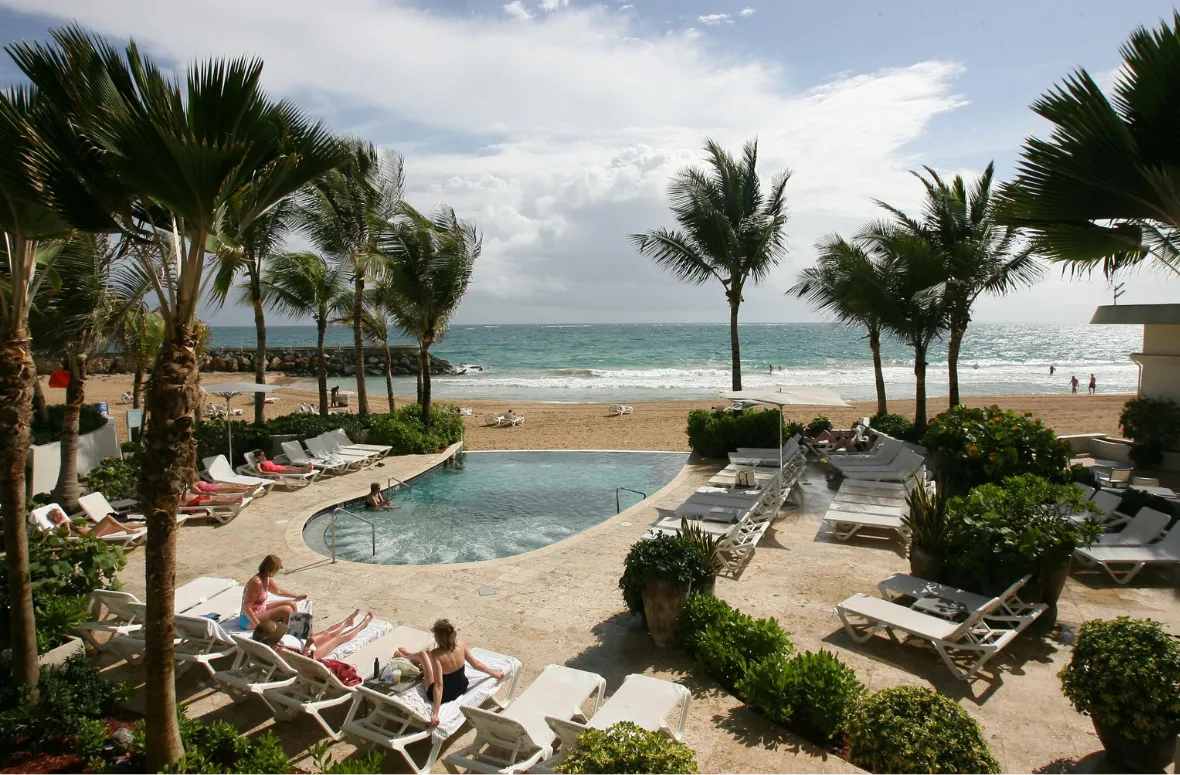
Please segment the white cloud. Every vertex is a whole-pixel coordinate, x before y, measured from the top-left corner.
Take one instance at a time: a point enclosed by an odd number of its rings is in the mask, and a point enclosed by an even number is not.
[[[559,8],[568,6],[570,0],[541,0],[540,6],[543,11],[550,12],[554,11]]]
[[[728,13],[715,13],[713,14],[701,15],[697,17],[700,22],[709,26],[714,26],[723,23],[733,23]]]
[[[512,2],[504,5],[503,9],[506,13],[514,18],[521,20],[527,20],[532,18],[532,14],[523,3],[521,0],[512,0]]]
[[[744,7],[738,14],[743,17],[747,17],[753,15],[756,11],[756,9],[752,7]]]
[[[626,234],[668,224],[667,177],[698,158],[706,135],[734,149],[756,134],[760,141],[760,167],[766,174],[789,166],[796,172],[789,185],[791,258],[763,287],[747,293],[746,320],[776,320],[803,315],[802,305],[784,302],[782,292],[798,268],[811,262],[813,240],[833,229],[849,230],[873,213],[870,196],[913,208],[920,195],[907,171],[923,161],[912,147],[935,117],[964,104],[952,87],[962,68],[953,62],[926,61],[891,69],[844,75],[812,88],[800,87],[779,64],[745,55],[731,56],[692,34],[652,35],[637,29],[631,14],[611,14],[606,8],[573,6],[520,25],[516,18],[467,18],[375,0],[339,0],[329,6],[317,0],[207,0],[201,14],[189,14],[181,0],[131,0],[99,6],[87,0],[0,0],[0,6],[71,20],[110,36],[131,36],[166,64],[214,54],[254,54],[265,59],[264,82],[272,93],[291,96],[338,127],[405,151],[410,202],[427,209],[445,201],[480,225],[486,245],[463,316],[476,321],[557,319],[722,320],[726,312],[719,289],[681,287],[631,249]],[[186,35],[176,35],[176,18],[185,17]]]
[[[1108,97],[1113,95],[1115,86],[1117,82],[1128,74],[1125,63],[1121,63],[1117,66],[1107,70],[1090,73],[1097,84]]]

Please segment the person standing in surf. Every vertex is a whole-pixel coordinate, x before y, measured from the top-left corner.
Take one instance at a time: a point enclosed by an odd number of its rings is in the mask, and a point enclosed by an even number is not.
[[[1088,388],[1088,394],[1096,394],[1096,379],[1094,374],[1091,374],[1089,379]]]
[[[1050,376],[1054,375],[1056,370],[1054,365],[1050,365],[1048,372]]]
[[[1072,375],[1070,381],[1071,392],[1076,395],[1079,382],[1076,377],[1076,375]]]

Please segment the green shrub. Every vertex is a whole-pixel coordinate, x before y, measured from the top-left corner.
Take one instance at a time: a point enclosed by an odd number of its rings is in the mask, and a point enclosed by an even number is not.
[[[85,479],[88,487],[93,491],[101,492],[111,501],[134,497],[137,490],[141,469],[141,465],[138,456],[132,456],[121,460],[111,457],[103,458],[98,466],[85,475]]]
[[[870,428],[895,438],[907,441],[917,441],[914,423],[904,415],[890,413],[873,415],[870,419]]]
[[[1070,467],[1068,476],[1071,482],[1094,488],[1098,486],[1094,478],[1093,468],[1079,464],[1075,464]]]
[[[643,614],[643,592],[649,582],[661,581],[687,587],[704,580],[710,573],[708,559],[697,545],[687,539],[677,535],[661,535],[654,539],[637,541],[631,548],[625,560],[625,570],[618,584],[630,613]]]
[[[58,595],[52,596],[38,595],[34,605],[37,648],[39,654],[43,654],[67,642],[68,636],[75,634],[77,626],[88,619],[87,597],[75,595]]]
[[[307,752],[312,761],[315,770],[326,775],[374,775],[383,771],[383,753],[380,749],[370,751],[365,755],[333,762],[330,751],[331,741],[323,740],[310,747]]]
[[[48,406],[48,421],[44,423],[35,411],[30,428],[31,443],[35,445],[47,444],[60,441],[62,424],[66,408],[66,404],[54,404]],[[106,425],[108,419],[92,406],[84,403],[80,408],[78,433],[82,434],[91,432]]]
[[[735,610],[733,617],[719,625],[707,627],[698,639],[693,656],[720,683],[727,689],[736,692],[736,687],[751,666],[763,660],[776,658],[785,659],[794,649],[788,635],[774,618],[756,619]]]
[[[809,437],[814,437],[824,432],[829,431],[833,428],[833,423],[827,416],[820,414],[815,417],[811,422],[806,425],[805,430],[805,434]]]
[[[822,650],[818,652],[804,652],[792,658],[773,656],[751,664],[737,686],[738,695],[746,702],[758,708],[772,720],[782,724],[806,739],[822,744],[828,743],[844,729],[849,714],[863,695],[864,689],[853,669],[845,665],[831,652]]]
[[[576,746],[555,769],[560,773],[698,773],[695,753],[686,744],[671,739],[661,733],[644,730],[633,723],[624,721],[615,724],[605,730],[589,729],[579,736]]]
[[[780,443],[781,414],[777,411],[759,410],[730,411],[726,410],[691,410],[688,417],[687,433],[691,449],[699,456],[707,458],[723,458],[740,447],[763,448],[777,448]],[[784,441],[792,434],[788,431],[781,436]]]
[[[949,500],[943,561],[945,567],[963,574],[961,581],[980,595],[1000,591],[1022,576],[1058,568],[1071,557],[1075,549],[1093,544],[1102,532],[1095,521],[1075,522],[1065,515],[1072,513],[1095,512],[1097,507],[1084,500],[1073,485],[1054,484],[1034,475],[1008,477],[1000,484],[987,484],[976,487],[966,496],[960,496]]]
[[[693,594],[678,616],[675,627],[677,643],[691,655],[695,656],[700,640],[709,627],[726,628],[742,614],[723,600],[712,595]]]
[[[989,751],[980,726],[956,701],[925,688],[900,686],[878,692],[861,701],[849,716],[849,761],[856,766],[878,773],[1000,773],[999,764]]]
[[[259,426],[240,420],[211,419],[195,424],[194,431],[197,448],[197,463],[199,467],[204,459],[218,455],[228,456],[227,425],[232,423],[232,441],[234,453],[231,465],[237,467],[245,462],[245,453],[259,448],[269,450],[271,432],[266,426]]]
[[[1157,621],[1133,619],[1124,616],[1113,620],[1092,620],[1083,623],[1076,638],[1070,663],[1058,673],[1065,695],[1079,712],[1093,717],[1096,722],[1118,730],[1126,739],[1146,744],[1180,733],[1180,641],[1165,632]]]
[[[997,482],[1007,477],[1022,474],[1034,474],[1053,482],[1066,482],[1069,459],[1069,444],[1058,439],[1055,433],[1029,414],[1001,410],[997,405],[975,410],[957,406],[938,416],[925,433],[922,443],[934,456],[941,489],[949,496],[964,494],[978,485]]]
[[[1154,468],[1162,459],[1163,451],[1175,448],[1180,440],[1180,406],[1174,400],[1140,397],[1127,401],[1120,415],[1119,422],[1125,436],[1135,442],[1130,452],[1132,459],[1142,468]]]
[[[380,415],[339,414],[324,416],[314,414],[294,413],[275,417],[264,423],[271,435],[294,435],[302,439],[310,438],[335,429],[343,429],[354,442],[359,442],[370,426],[372,418]]]
[[[208,723],[187,718],[183,707],[178,712],[178,721],[184,756],[173,771],[179,773],[282,773],[291,771],[293,764],[282,748],[279,738],[269,731],[255,737],[246,737],[233,725],[220,719]],[[123,765],[127,772],[143,771],[144,739],[144,722],[138,722],[132,730],[133,743],[129,750],[131,760]]]
[[[103,748],[108,738],[108,727],[105,720],[94,718],[85,718],[79,720],[73,728],[74,740],[73,752],[85,760],[88,771],[101,772],[105,770],[107,766]]]
[[[391,413],[373,416],[367,442],[392,446],[391,455],[435,453],[462,439],[464,430],[462,418],[449,405],[433,404],[431,408],[431,425],[427,428],[421,421],[421,408],[415,404],[408,404]]]

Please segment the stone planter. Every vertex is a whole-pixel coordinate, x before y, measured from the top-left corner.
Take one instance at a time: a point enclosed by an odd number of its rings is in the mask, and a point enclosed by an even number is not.
[[[928,549],[918,546],[912,546],[909,553],[911,575],[929,581],[940,582],[941,578],[942,559],[940,555]]]
[[[643,598],[645,617],[648,627],[656,646],[662,648],[669,648],[675,645],[675,635],[674,630],[675,622],[680,612],[686,604],[690,589],[665,582],[654,581],[648,583],[643,594]]]
[[[1092,719],[1095,730],[1106,752],[1108,763],[1120,767],[1125,767],[1127,771],[1138,773],[1162,772],[1165,766],[1172,761],[1177,749],[1177,734],[1180,730],[1174,730],[1168,735],[1145,744],[1139,741],[1126,739],[1118,728],[1108,728],[1096,719]]]
[[[77,637],[69,636],[67,642],[38,657],[38,661],[41,667],[57,666],[65,663],[65,661],[76,654],[85,654],[85,644],[83,640]]]
[[[1031,578],[1028,585],[1028,594],[1021,596],[1030,602],[1043,602],[1051,607],[1055,607],[1062,593],[1073,559],[1069,558],[1060,566],[1054,569],[1040,571]]]
[[[710,596],[715,596],[715,588],[717,578],[715,574],[709,576],[703,581],[692,589],[696,594],[700,594]]]

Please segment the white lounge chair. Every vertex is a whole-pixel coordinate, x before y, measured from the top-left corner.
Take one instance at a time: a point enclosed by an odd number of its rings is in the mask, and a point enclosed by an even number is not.
[[[254,476],[247,476],[235,473],[224,455],[219,455],[204,458],[202,462],[206,469],[207,476],[212,482],[253,486],[257,489],[250,493],[252,497],[260,497],[268,492],[277,482],[272,479],[265,479]]]
[[[852,468],[841,471],[844,477],[852,479],[903,482],[915,476],[918,470],[924,468],[925,461],[922,456],[907,449],[902,451],[888,466],[872,466]]]
[[[317,469],[321,470],[326,474],[338,474],[353,470],[356,464],[342,459],[327,460],[308,456],[300,442],[296,440],[282,442],[281,446],[287,460],[291,463],[299,465],[310,465]]]
[[[1034,622],[1048,607],[1045,603],[1029,604],[1020,599],[1019,592],[1032,577],[1027,575],[1019,579],[1000,595],[993,599],[943,584],[900,573],[896,573],[879,583],[878,588],[883,598],[892,602],[899,602],[899,598],[913,598],[907,606],[925,613],[953,619],[987,609],[984,618],[989,624],[994,624],[1022,631]],[[1000,600],[999,606],[992,606],[993,600]]]
[[[101,537],[104,542],[125,548],[131,548],[140,545],[146,541],[148,529],[144,523],[124,524],[124,531],[106,534]],[[37,508],[31,511],[28,516],[29,523],[36,528],[48,532],[57,528],[47,516],[56,509],[66,513],[57,503],[51,503]],[[76,538],[72,534],[71,539]]]
[[[354,470],[358,470],[372,464],[378,457],[372,453],[357,453],[337,452],[332,444],[330,444],[323,436],[306,439],[303,443],[314,458],[327,461],[337,461],[344,462]]]
[[[194,665],[201,664],[211,675],[215,672],[211,662],[232,656],[236,653],[236,645],[226,632],[212,619],[202,615],[178,614],[174,616],[174,658],[177,674],[182,673]],[[133,664],[141,662],[144,645],[143,630],[139,630],[125,636],[112,639],[111,644]],[[138,621],[146,619],[146,604],[134,603],[129,605]]]
[[[553,757],[557,736],[546,719],[568,720],[574,718],[587,719],[582,708],[588,702],[593,701],[591,716],[598,710],[605,688],[605,680],[597,674],[559,665],[548,665],[517,699],[498,713],[479,708],[465,707],[462,711],[476,729],[476,739],[469,745],[444,759],[449,768],[454,767],[481,773],[514,773],[527,771],[543,761]]]
[[[861,453],[851,453],[838,456],[829,454],[829,463],[839,470],[861,466],[886,465],[897,456],[905,447],[901,442],[891,439],[883,438],[876,443],[869,452]]]
[[[722,564],[722,571],[732,578],[739,576],[752,557],[757,546],[765,535],[772,523],[768,518],[760,520],[750,520],[739,524],[737,529],[724,537],[718,544],[716,558]]]
[[[315,452],[321,452],[327,455],[333,455],[345,459],[362,460],[366,465],[374,463],[384,455],[380,452],[373,450],[364,450],[353,447],[344,447],[337,438],[326,433],[314,438],[318,446],[314,448],[310,445],[313,440],[307,440],[308,448]]]
[[[498,427],[504,424],[506,418],[502,415],[487,415],[484,420],[484,425],[487,427]]]
[[[525,418],[523,415],[513,415],[513,416],[505,418],[509,427],[515,427],[521,425],[523,425]]]
[[[834,506],[828,510],[823,518],[823,523],[839,541],[846,541],[854,537],[864,528],[894,532],[904,545],[908,541],[908,532],[901,517],[880,514],[845,512]]]
[[[1097,545],[1102,546],[1141,546],[1150,544],[1164,532],[1171,519],[1170,515],[1148,507],[1143,507],[1135,516],[1131,517],[1125,528],[1119,532],[1103,534],[1099,539]]]
[[[370,444],[359,444],[352,442],[345,432],[342,428],[338,428],[331,431],[327,432],[327,436],[334,440],[340,445],[342,449],[351,451],[374,452],[378,453],[380,457],[384,457],[392,450],[392,446],[388,445]]]
[[[276,711],[263,694],[268,690],[289,686],[296,681],[298,673],[271,647],[246,635],[235,633],[230,637],[237,648],[233,664],[228,669],[212,672],[212,678],[235,703],[243,702],[251,696],[257,696],[263,699],[271,710]]]
[[[620,416],[634,413],[633,412],[633,407],[628,405],[613,405],[609,411],[609,416]]]
[[[1076,549],[1074,555],[1084,567],[1100,566],[1117,584],[1124,585],[1131,581],[1142,569],[1150,565],[1165,565],[1180,564],[1180,529],[1172,528],[1160,542],[1143,546],[1094,546]]]
[[[1094,481],[1101,487],[1125,489],[1130,485],[1133,469],[1129,468],[1114,468],[1109,470],[1097,469],[1094,472]]]
[[[463,696],[440,707],[438,725],[430,726],[432,702],[419,687],[400,694],[386,694],[362,685],[358,687],[342,731],[345,738],[360,744],[374,744],[398,752],[416,773],[429,773],[434,765],[443,744],[463,727],[465,719],[462,709],[468,707],[480,707],[489,702],[499,704],[510,702],[514,696],[522,664],[515,658],[478,649],[471,650],[488,668],[504,672],[504,678],[500,680],[466,666],[469,688]],[[430,749],[423,763],[417,763],[408,751],[409,745],[430,740]],[[496,701],[495,696],[503,688],[505,692],[504,701]],[[366,714],[359,713],[363,707],[369,708]]]
[[[112,638],[137,631],[142,627],[131,604],[143,603],[133,593],[108,589],[98,589],[91,592],[88,597],[89,620],[80,624],[77,628],[85,639],[98,650],[104,650],[111,641],[101,643],[94,638],[96,633],[105,633]],[[174,589],[174,612],[179,614],[204,603],[210,598],[237,586],[234,580],[225,578],[201,577]]]
[[[1116,510],[1123,500],[1121,495],[1105,490],[1098,490],[1093,492],[1089,501],[1099,508],[1100,512],[1097,516],[1089,512],[1068,515],[1074,522],[1082,522],[1090,520],[1095,520],[1103,527],[1108,529],[1122,525],[1129,521],[1130,517]]]
[[[680,684],[640,674],[630,674],[620,687],[585,724],[569,719],[546,717],[546,722],[562,741],[557,755],[544,762],[542,769],[550,772],[576,745],[578,736],[588,729],[604,730],[619,722],[628,721],[648,731],[661,732],[676,741],[683,738],[692,694]]]
[[[244,454],[246,463],[239,468],[239,473],[247,475],[256,475],[262,478],[274,479],[288,489],[292,489],[309,485],[321,476],[322,471],[314,469],[306,472],[269,472],[259,469],[257,461],[252,451]]]
[[[728,506],[690,502],[686,501],[673,510],[676,517],[695,517],[722,522],[731,523],[740,521],[753,513],[755,504],[747,504]]]
[[[980,671],[992,657],[1001,651],[1019,635],[1018,629],[995,629],[985,621],[985,617],[1000,607],[1003,602],[995,597],[960,623],[912,609],[903,605],[858,593],[838,604],[835,609],[848,635],[858,643],[865,643],[878,632],[884,632],[896,640],[896,631],[930,642],[955,677],[967,681]],[[967,661],[967,670],[962,669],[955,661],[956,656]]]

